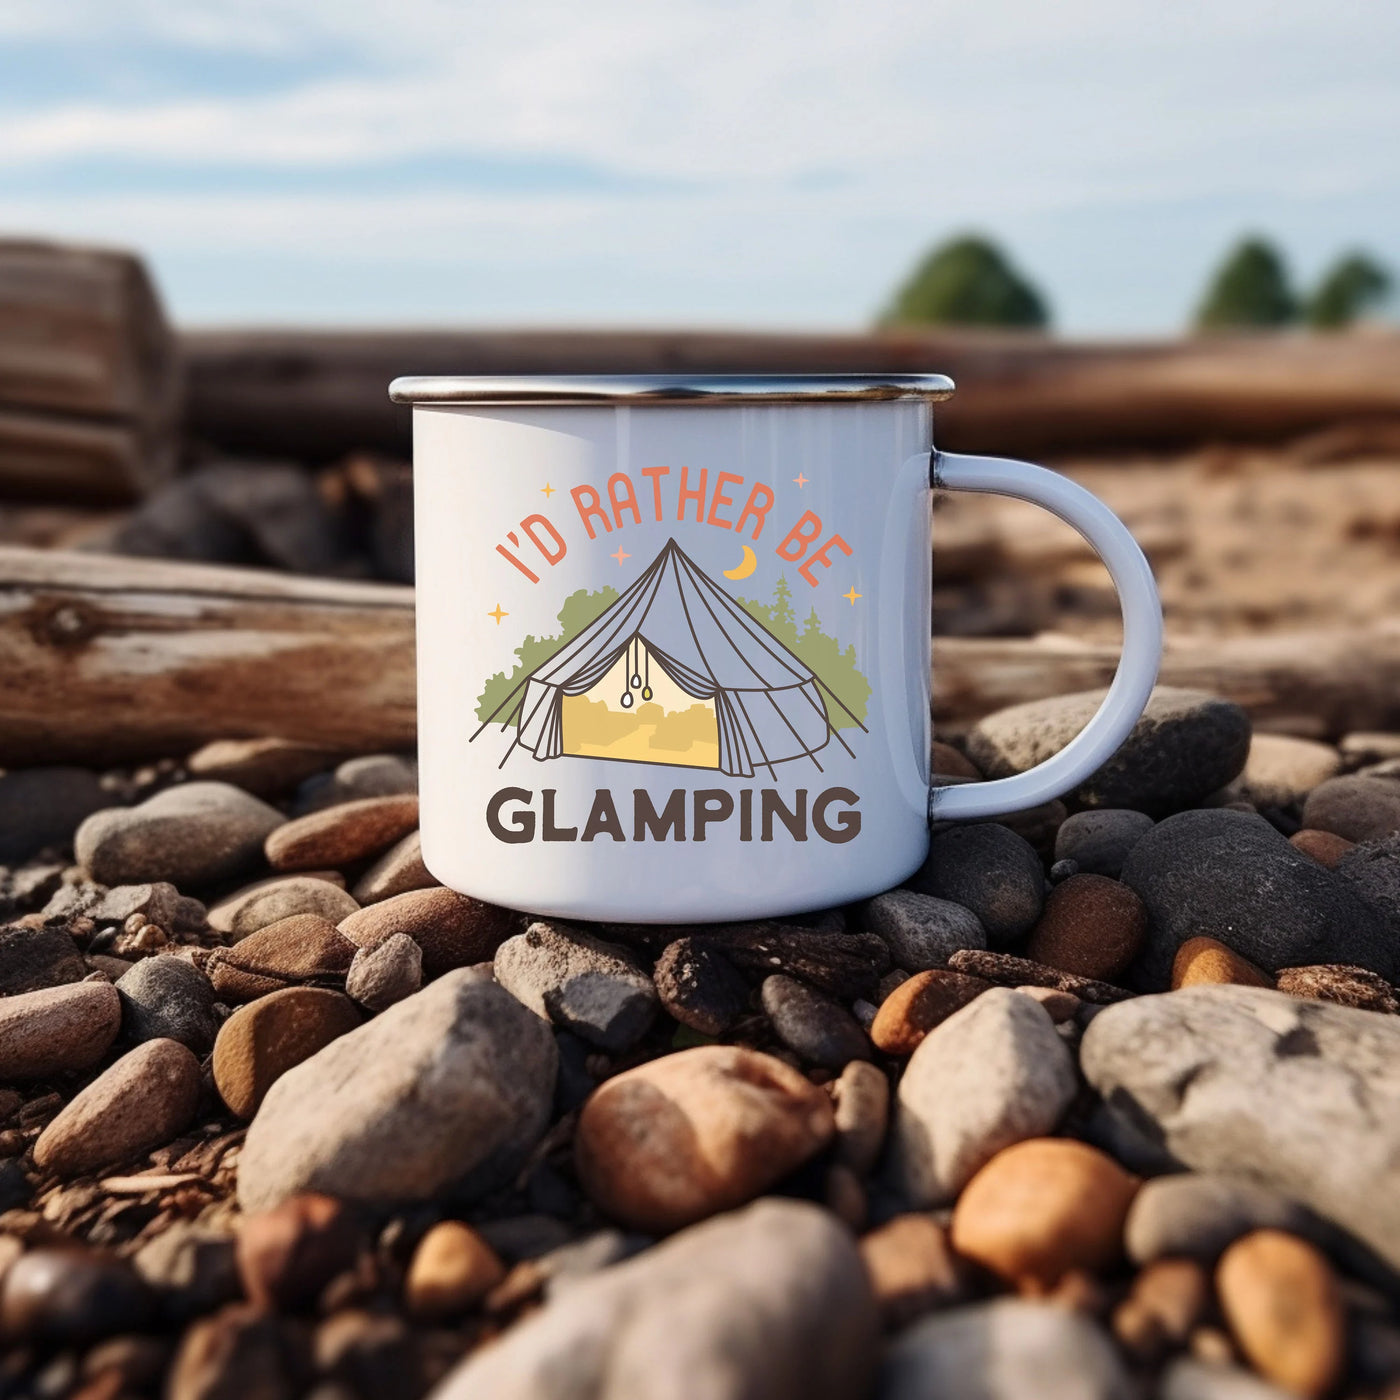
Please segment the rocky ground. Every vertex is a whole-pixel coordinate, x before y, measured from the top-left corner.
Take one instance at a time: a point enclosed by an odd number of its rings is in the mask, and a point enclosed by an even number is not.
[[[4,1394],[190,1400],[705,1397],[709,1400],[1158,1397],[1171,1400],[1400,1395],[1400,735],[1351,735],[1337,746],[1251,732],[1244,712],[1210,696],[1163,690],[1119,757],[1070,798],[1002,822],[936,827],[928,863],[904,886],[855,906],[782,922],[714,927],[568,926],[485,905],[437,886],[419,858],[415,766],[400,755],[341,756],[274,741],[230,741],[132,773],[30,768],[0,778],[0,1316]],[[1070,697],[990,716],[935,765],[961,782],[1021,768],[1075,724],[1085,703]]]

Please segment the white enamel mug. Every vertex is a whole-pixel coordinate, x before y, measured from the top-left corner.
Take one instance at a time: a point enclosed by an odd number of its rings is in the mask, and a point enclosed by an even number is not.
[[[1161,612],[1150,568],[1128,531],[1095,497],[1060,475],[1022,462],[934,452],[931,405],[953,392],[942,376],[677,376],[395,380],[390,396],[413,405],[422,845],[426,865],[443,884],[491,903],[553,916],[624,922],[707,922],[799,913],[852,902],[900,884],[926,859],[930,818],[993,817],[1050,800],[1092,774],[1124,740],[1146,704],[1160,662]],[[934,488],[984,490],[1037,502],[1076,527],[1103,557],[1121,597],[1125,638],[1119,670],[1098,714],[1064,750],[1027,773],[978,784],[929,787],[931,498]]]

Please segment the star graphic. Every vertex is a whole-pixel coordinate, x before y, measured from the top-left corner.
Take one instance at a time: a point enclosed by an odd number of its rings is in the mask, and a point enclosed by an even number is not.
[[[620,567],[625,559],[632,557],[631,555],[622,550],[620,545],[619,550],[608,557],[616,559]]]
[[[800,470],[798,476],[792,479],[799,487],[799,490],[803,489],[810,479],[805,477]]]
[[[863,597],[864,595],[855,591],[853,584],[849,591],[841,596],[849,601],[853,607],[856,600]]]
[[[543,494],[545,494],[548,500],[554,494],[556,489],[550,484],[546,483],[546,487],[540,488]]]
[[[510,615],[502,609],[498,602],[493,611],[488,611],[486,615],[494,618],[498,626],[504,617]]]

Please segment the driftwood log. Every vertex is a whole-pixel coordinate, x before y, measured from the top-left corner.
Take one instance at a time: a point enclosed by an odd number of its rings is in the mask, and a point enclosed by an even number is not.
[[[124,253],[35,242],[0,240],[0,493],[106,505],[136,499],[175,470],[181,394],[178,348],[151,282],[138,258]]]
[[[316,580],[248,570],[5,548],[0,561],[0,766],[69,762],[101,764],[187,753],[210,739],[270,735],[359,751],[411,748],[415,733],[413,594],[409,587]],[[1170,644],[1161,679],[1234,698],[1266,727],[1334,737],[1353,729],[1400,729],[1400,625],[1360,633],[1278,634],[1228,639],[1179,639]],[[1007,704],[1108,684],[1116,664],[1117,648],[1043,636],[1032,640],[937,639],[934,646],[935,719],[958,728]]]
[[[1387,334],[1208,337],[1147,344],[1061,343],[1041,336],[942,332],[936,334],[796,335],[705,332],[246,332],[187,334],[182,341],[188,369],[188,431],[193,440],[223,451],[325,462],[361,448],[407,457],[409,449],[408,409],[388,403],[386,386],[396,375],[669,372],[945,372],[956,380],[959,392],[936,412],[938,442],[949,450],[1025,454],[1192,447],[1210,441],[1281,442],[1344,422],[1391,424],[1400,421],[1400,336]]]

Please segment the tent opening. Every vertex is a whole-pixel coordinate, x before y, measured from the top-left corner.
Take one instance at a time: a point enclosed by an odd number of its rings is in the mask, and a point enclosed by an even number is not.
[[[690,695],[653,662],[645,643],[635,637],[604,677],[583,694],[561,697],[561,753],[570,755],[707,768],[719,768],[718,722],[713,701]]]

